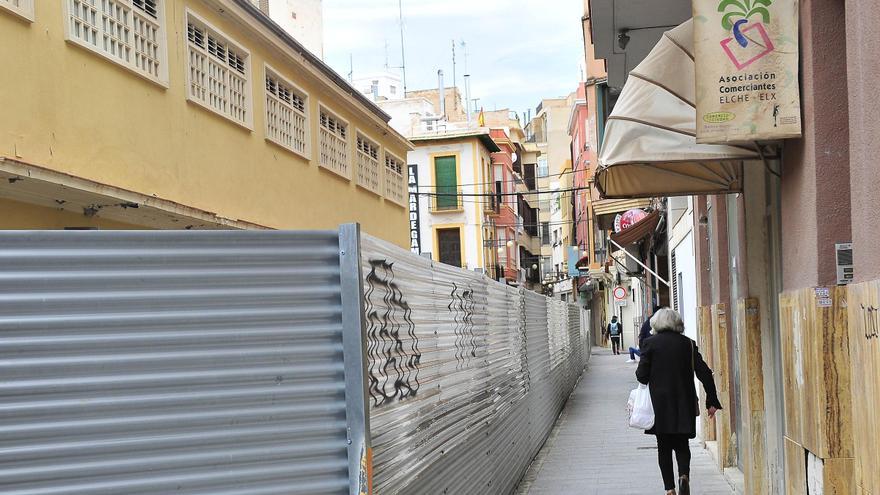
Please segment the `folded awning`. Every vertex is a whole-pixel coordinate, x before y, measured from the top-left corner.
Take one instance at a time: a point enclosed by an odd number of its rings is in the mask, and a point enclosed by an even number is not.
[[[617,215],[633,209],[646,209],[650,207],[652,203],[650,199],[641,198],[637,199],[612,199],[594,200],[592,203],[594,218],[598,227],[604,230],[612,230],[615,218]]]
[[[756,150],[741,146],[696,144],[695,71],[693,52],[693,21],[690,20],[664,34],[649,55],[632,71],[607,122],[595,180],[601,195],[606,198],[635,198],[740,192],[742,188],[742,160],[760,159]]]
[[[660,211],[656,210],[643,219],[622,231],[611,235],[611,240],[625,248],[648,237],[654,233],[660,221]]]

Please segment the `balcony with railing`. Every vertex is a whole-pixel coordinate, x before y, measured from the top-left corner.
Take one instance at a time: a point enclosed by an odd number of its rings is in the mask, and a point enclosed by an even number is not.
[[[447,188],[438,186],[432,197],[430,204],[430,213],[450,213],[463,211],[464,205],[462,198],[462,188]]]

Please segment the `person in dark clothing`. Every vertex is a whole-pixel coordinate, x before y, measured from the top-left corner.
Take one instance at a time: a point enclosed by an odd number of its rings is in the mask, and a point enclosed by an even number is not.
[[[629,351],[630,359],[626,362],[630,363],[635,362],[635,356],[641,356],[640,350],[642,349],[644,340],[651,336],[651,332],[650,317],[645,321],[640,328],[640,332],[638,338],[638,347],[629,347]],[[652,314],[656,314],[660,307],[658,306],[654,306]]]
[[[613,316],[611,322],[607,326],[606,333],[610,338],[612,342],[612,350],[614,355],[619,355],[621,350],[621,339],[623,332],[622,325],[617,316]]]
[[[655,425],[644,433],[656,435],[658,446],[658,461],[667,493],[675,495],[675,481],[672,457],[674,451],[678,464],[680,495],[689,495],[690,453],[688,440],[696,437],[696,418],[699,414],[699,403],[693,380],[695,373],[706,391],[706,409],[710,418],[714,417],[716,411],[722,409],[718,397],[711,370],[701,356],[694,341],[683,335],[684,327],[679,313],[667,308],[662,308],[653,315],[650,322],[655,334],[644,341],[639,365],[636,371],[636,377],[640,383],[648,385],[655,414]]]

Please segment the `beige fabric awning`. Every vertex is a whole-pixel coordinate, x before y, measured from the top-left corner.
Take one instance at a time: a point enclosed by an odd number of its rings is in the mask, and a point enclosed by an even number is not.
[[[595,180],[597,187],[604,198],[635,198],[740,192],[742,188],[742,160],[760,159],[757,150],[737,146],[696,144],[695,69],[693,54],[693,21],[690,20],[664,34],[645,60],[632,71],[607,122]]]
[[[651,206],[651,199],[620,199],[618,200],[610,199],[608,200],[598,200],[592,202],[594,215],[598,216],[607,215],[614,215],[625,212],[632,209],[644,209]]]

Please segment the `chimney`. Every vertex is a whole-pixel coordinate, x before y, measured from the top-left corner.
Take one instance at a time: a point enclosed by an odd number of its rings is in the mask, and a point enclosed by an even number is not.
[[[438,72],[439,98],[439,112],[442,117],[446,118],[446,100],[443,69],[439,69]]]

